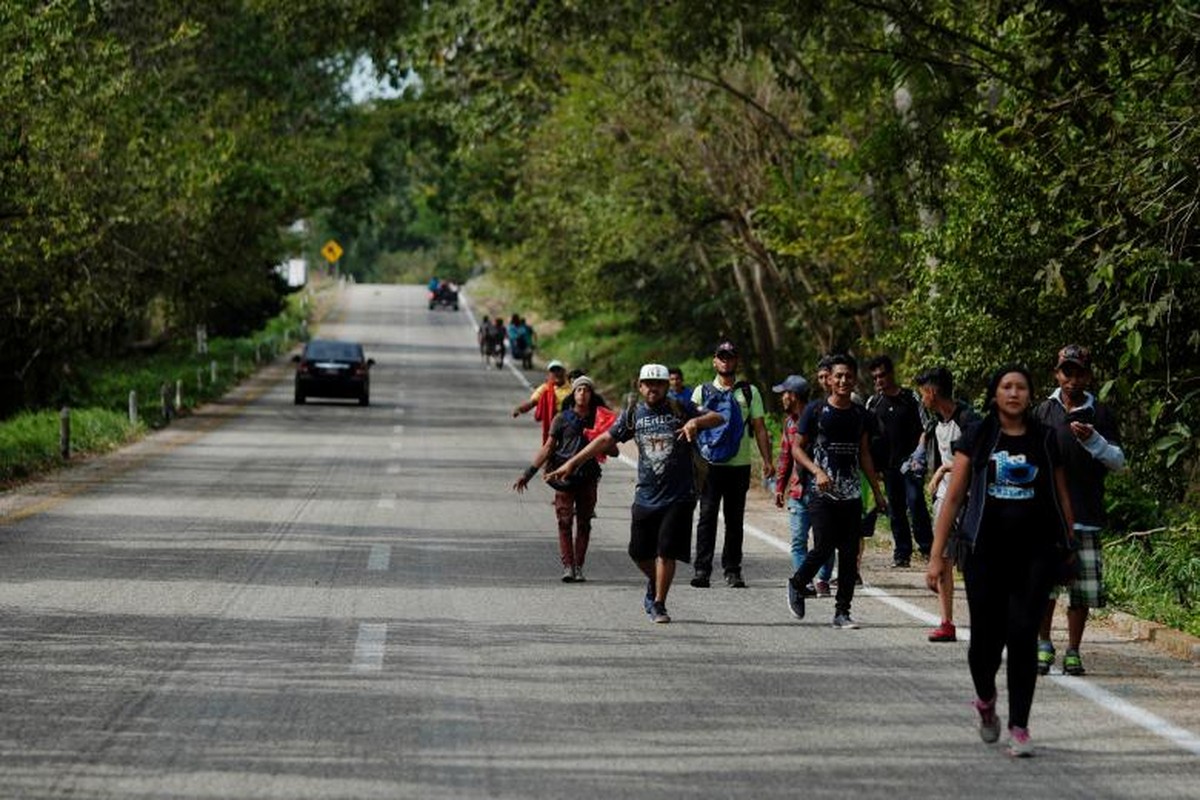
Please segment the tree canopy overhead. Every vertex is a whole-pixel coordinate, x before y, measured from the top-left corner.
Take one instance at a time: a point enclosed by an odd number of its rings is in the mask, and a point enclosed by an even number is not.
[[[1200,15],[1188,2],[924,2],[865,0],[581,4],[479,0],[445,6],[419,29],[429,58],[416,66],[457,139],[454,159],[472,178],[453,189],[455,218],[504,275],[548,308],[567,315],[598,307],[626,310],[645,325],[691,341],[697,355],[721,332],[752,343],[757,368],[770,375],[810,368],[817,354],[836,349],[893,353],[907,370],[946,363],[972,392],[1003,361],[1022,360],[1047,379],[1056,349],[1073,340],[1093,347],[1104,394],[1119,403],[1148,472],[1196,461],[1200,403],[1200,281],[1196,270],[1200,169],[1199,96]],[[1186,486],[1186,472],[1174,471],[1167,484]]]
[[[0,120],[1,375],[22,384],[31,401],[50,392],[34,383],[82,348],[120,347],[145,334],[151,311],[179,329],[200,321],[230,331],[260,319],[279,298],[271,269],[292,247],[285,226],[302,217],[345,245],[347,270],[367,280],[423,264],[458,275],[482,262],[552,315],[617,310],[698,355],[722,334],[744,341],[762,375],[809,370],[819,352],[892,352],[905,370],[946,363],[972,392],[1001,361],[1023,360],[1045,377],[1057,348],[1070,340],[1093,346],[1105,394],[1120,404],[1143,465],[1176,492],[1195,468],[1200,417],[1200,280],[1195,269],[1200,191],[1200,15],[1189,1],[879,0],[695,0],[663,3],[482,0],[400,4],[371,0],[221,0],[211,3],[32,0],[0,7]],[[362,56],[407,89],[401,98],[352,105],[344,81]]]

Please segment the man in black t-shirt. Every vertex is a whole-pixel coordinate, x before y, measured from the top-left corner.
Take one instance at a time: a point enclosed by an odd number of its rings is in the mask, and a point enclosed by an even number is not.
[[[811,475],[811,497],[809,505],[815,544],[804,564],[788,581],[788,602],[792,615],[804,618],[806,586],[825,562],[836,549],[840,572],[835,604],[834,628],[849,629],[858,627],[850,615],[856,579],[854,573],[861,537],[862,502],[859,472],[865,473],[879,508],[886,509],[887,502],[881,490],[869,448],[867,412],[853,402],[851,395],[857,373],[857,362],[848,355],[838,355],[831,358],[830,395],[825,401],[810,404],[800,419],[792,455]]]
[[[893,541],[893,569],[910,567],[914,539],[922,555],[928,557],[932,541],[932,525],[923,490],[923,477],[900,471],[901,467],[916,448],[922,431],[920,400],[912,390],[899,387],[895,382],[894,365],[890,357],[881,354],[867,363],[877,392],[867,401],[866,407],[873,415],[879,434],[879,447],[872,449],[885,486],[890,509],[889,518]]]
[[[1105,604],[1101,536],[1106,523],[1104,491],[1107,474],[1125,469],[1125,461],[1115,417],[1089,390],[1092,381],[1091,356],[1087,347],[1072,344],[1064,347],[1058,352],[1054,376],[1059,388],[1035,408],[1034,417],[1055,430],[1065,469],[1074,519],[1074,536],[1079,546],[1078,561],[1080,574],[1069,590],[1067,649],[1063,659],[1063,672],[1070,675],[1083,675],[1085,671],[1079,650],[1090,608],[1102,608]],[[1038,670],[1047,675],[1056,657],[1050,635],[1055,605],[1052,597],[1043,619],[1039,636]]]

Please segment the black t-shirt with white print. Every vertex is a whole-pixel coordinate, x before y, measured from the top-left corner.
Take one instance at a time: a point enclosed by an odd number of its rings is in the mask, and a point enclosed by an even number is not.
[[[809,404],[802,414],[797,433],[806,437],[814,463],[830,476],[832,483],[827,491],[822,492],[815,487],[815,476],[810,476],[810,486],[815,496],[837,500],[853,500],[861,497],[860,465],[860,445],[867,421],[867,411],[854,402],[846,409],[840,409],[821,399]]]

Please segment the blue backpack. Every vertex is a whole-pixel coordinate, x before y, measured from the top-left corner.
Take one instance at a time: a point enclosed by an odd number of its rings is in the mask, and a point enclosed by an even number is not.
[[[699,431],[696,438],[696,444],[702,458],[708,463],[719,464],[730,460],[737,454],[746,425],[733,391],[740,389],[745,397],[747,409],[751,409],[752,397],[750,385],[743,381],[739,381],[728,391],[720,390],[710,382],[701,385],[701,409],[715,411],[723,417],[724,421],[717,426]]]

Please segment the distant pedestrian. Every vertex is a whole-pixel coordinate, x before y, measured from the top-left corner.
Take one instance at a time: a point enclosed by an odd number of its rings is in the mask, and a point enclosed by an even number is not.
[[[668,373],[666,366],[646,363],[639,372],[638,389],[641,400],[621,414],[609,429],[598,436],[575,456],[547,476],[547,480],[565,480],[590,457],[609,451],[617,443],[634,439],[638,449],[637,481],[632,509],[629,554],[648,581],[642,607],[653,623],[670,623],[666,602],[678,561],[690,562],[692,515],[695,505],[691,444],[698,430],[719,424],[723,419],[715,412],[702,412],[690,401],[680,402],[667,399]]]
[[[916,446],[922,432],[921,403],[911,389],[903,388],[896,383],[894,363],[888,355],[880,355],[868,361],[868,368],[874,382],[875,394],[867,400],[866,408],[874,415],[882,435],[880,448],[873,453],[885,484],[893,542],[893,569],[910,567],[914,540],[922,555],[928,557],[932,539],[931,521],[925,500],[923,482],[900,469]]]
[[[851,629],[859,627],[850,614],[856,582],[855,567],[862,537],[863,506],[860,473],[865,474],[877,507],[886,511],[887,502],[879,483],[869,448],[868,432],[870,421],[866,410],[852,401],[851,395],[857,376],[857,361],[847,354],[832,357],[831,394],[823,402],[809,404],[799,422],[793,456],[811,474],[809,512],[814,532],[815,547],[788,582],[788,606],[795,618],[804,618],[806,587],[821,566],[836,549],[838,555],[839,579],[835,601],[834,628]]]
[[[810,392],[808,382],[800,375],[788,375],[782,382],[772,387],[773,392],[781,395],[781,402],[784,413],[783,427],[775,475],[775,506],[787,509],[791,542],[791,554],[793,573],[804,565],[808,551],[808,540],[811,523],[808,510],[807,473],[792,455],[801,416],[808,403]],[[811,595],[816,595],[816,589],[809,584],[806,591],[811,587]]]
[[[583,568],[590,539],[591,524],[596,504],[598,483],[601,476],[601,466],[593,457],[579,465],[568,479],[548,482],[555,492],[553,504],[557,523],[563,582],[581,582],[585,580]],[[553,419],[548,437],[534,456],[529,466],[512,486],[520,494],[540,468],[545,465],[547,472],[552,472],[586,446],[585,430],[595,426],[597,407],[592,380],[586,376],[579,376],[572,384],[571,403]]]
[[[971,620],[968,660],[976,694],[974,704],[980,716],[980,737],[989,744],[1000,739],[1000,721],[996,711],[996,677],[1006,649],[1007,661],[1009,753],[1021,757],[1034,754],[1028,726],[1037,676],[1037,635],[1048,593],[1058,577],[1062,554],[1072,548],[1071,504],[1055,431],[1036,420],[1031,413],[1032,379],[1024,367],[1012,366],[999,369],[988,382],[985,419],[968,426],[956,445],[949,489],[939,511],[925,584],[935,591],[942,580],[944,556],[955,520],[966,501],[959,537],[963,571]]]
[[[923,471],[928,474],[927,491],[933,502],[933,518],[937,518],[949,488],[952,464],[954,459],[953,448],[968,425],[979,420],[980,416],[964,401],[955,401],[953,395],[953,375],[944,367],[936,367],[920,374],[916,380],[922,403],[930,414],[922,438]],[[957,517],[952,525],[950,537],[942,554],[942,573],[937,589],[941,614],[940,624],[928,633],[928,639],[933,642],[952,642],[957,640],[953,609],[954,603],[954,575],[953,552],[958,526]],[[918,470],[909,469],[908,474],[918,474]]]
[[[1065,469],[1074,517],[1074,533],[1078,549],[1080,576],[1070,587],[1067,612],[1068,640],[1062,667],[1064,674],[1085,675],[1080,647],[1090,608],[1105,607],[1101,537],[1106,521],[1104,493],[1107,474],[1125,469],[1125,457],[1121,447],[1116,420],[1107,407],[1097,401],[1089,389],[1092,380],[1091,355],[1087,348],[1072,344],[1058,351],[1054,376],[1059,386],[1050,397],[1035,408],[1034,417],[1055,430]],[[1057,591],[1048,603],[1039,633],[1038,666],[1040,674],[1048,674],[1055,658],[1051,629],[1057,595]]]
[[[742,573],[745,505],[751,479],[752,452],[756,446],[763,463],[763,475],[770,475],[774,468],[769,437],[765,425],[765,411],[761,395],[754,385],[737,381],[738,351],[732,342],[722,341],[715,350],[712,362],[716,375],[711,383],[700,385],[693,390],[692,402],[703,408],[714,391],[730,393],[739,407],[744,428],[736,454],[725,462],[706,464],[700,491],[700,506],[696,532],[696,555],[691,586],[708,589],[714,560],[718,517],[723,508],[724,522],[724,541],[721,558],[726,585],[733,588],[742,588],[746,586]]]
[[[512,409],[511,416],[515,418],[531,410],[535,410],[534,419],[542,424],[542,442],[549,436],[550,423],[562,407],[563,402],[572,392],[571,385],[567,378],[567,373],[564,363],[553,359],[547,366],[545,381],[534,389],[529,399],[517,405]]]
[[[489,356],[488,350],[491,339],[492,324],[489,316],[485,315],[482,319],[477,334],[477,340],[482,361],[486,364]]]
[[[693,389],[684,383],[684,376],[682,370],[678,367],[669,367],[669,383],[668,396],[680,401],[687,399],[690,400],[692,395]]]

